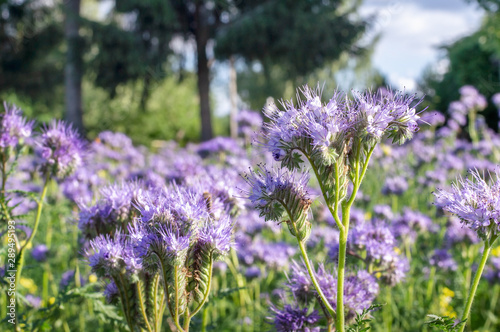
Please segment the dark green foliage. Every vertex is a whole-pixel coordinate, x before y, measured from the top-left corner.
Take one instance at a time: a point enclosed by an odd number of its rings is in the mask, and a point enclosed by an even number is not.
[[[366,326],[372,319],[369,315],[370,312],[376,310],[380,309],[383,305],[381,304],[374,304],[363,310],[362,313],[357,313],[353,324],[352,324],[347,328],[347,332],[365,332],[371,330],[370,326]]]
[[[86,24],[92,31],[91,43],[99,49],[97,53],[88,64],[89,69],[95,73],[95,81],[96,85],[105,89],[113,96],[116,96],[116,86],[139,79],[144,80],[143,92],[144,104],[149,96],[150,83],[165,77],[165,70],[164,66],[167,56],[170,52],[169,43],[172,37],[172,25],[173,15],[167,1],[148,1],[126,0],[117,2],[113,15],[118,17],[107,24],[87,21]],[[127,23],[117,18],[122,14],[134,15],[134,21]]]
[[[459,88],[465,85],[473,85],[490,101],[493,94],[500,91],[500,46],[497,50],[495,45],[500,45],[497,38],[486,38],[485,33],[490,30],[493,29],[492,33],[498,33],[500,28],[484,27],[477,32],[469,36],[465,37],[450,45],[443,47],[446,52],[446,56],[449,61],[449,67],[444,76],[430,70],[424,74],[424,81],[422,85],[422,89],[427,95],[426,99],[430,104],[430,109],[436,109],[446,113],[450,102],[460,99]],[[484,115],[490,127],[496,128],[496,124],[498,120],[496,107],[490,102],[487,108],[479,114]]]
[[[366,22],[361,20],[356,21],[350,18],[351,11],[342,12],[339,7],[343,4],[340,0],[328,1],[298,1],[289,0],[285,1],[272,1],[264,2],[256,6],[242,5],[239,18],[220,31],[216,40],[217,44],[215,50],[218,57],[227,58],[232,55],[239,55],[250,61],[256,60],[264,63],[279,64],[290,78],[307,74],[313,70],[323,66],[330,61],[335,60],[345,51],[356,54],[361,51],[354,44],[366,29]]]
[[[0,92],[13,91],[26,98],[34,98],[40,103],[53,106],[55,102],[53,95],[55,89],[63,85],[63,67],[64,55],[60,47],[63,41],[62,23],[56,17],[61,14],[56,8],[43,4],[36,0],[20,1],[2,0],[0,4],[0,56]]]
[[[461,326],[466,323],[465,322],[465,321],[460,322],[456,322],[455,319],[447,316],[442,317],[435,315],[427,315],[431,320],[425,323],[431,327],[433,327],[445,332],[450,332],[459,331]]]

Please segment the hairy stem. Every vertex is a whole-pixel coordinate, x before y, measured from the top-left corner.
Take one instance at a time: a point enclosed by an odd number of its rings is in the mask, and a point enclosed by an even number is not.
[[[136,285],[138,297],[141,313],[146,324],[146,325],[148,332],[152,332],[153,331],[150,325],[149,321],[144,305],[144,301],[142,291],[141,283],[140,281],[136,283]]]
[[[484,249],[481,261],[477,269],[476,274],[472,283],[466,304],[461,320],[464,321],[468,321],[473,300],[483,271],[487,261],[489,255],[491,250],[491,244],[486,242],[485,243]],[[465,322],[461,327],[459,331],[464,332],[467,322]]]
[[[299,246],[301,253],[306,265],[309,275],[314,286],[321,300],[328,311],[332,317],[335,317],[335,311],[331,305],[322,291],[320,286],[315,276],[313,268],[311,266],[304,243],[299,237],[299,233],[296,227],[296,224],[291,212],[288,208],[284,203],[285,202],[280,202],[287,212],[287,213],[294,228],[294,230]]]

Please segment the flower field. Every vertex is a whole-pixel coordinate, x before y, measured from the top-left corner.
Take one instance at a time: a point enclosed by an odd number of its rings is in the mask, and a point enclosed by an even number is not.
[[[460,88],[461,97],[442,112],[422,108],[419,98],[392,91],[342,93],[300,88],[300,101],[271,104],[261,112],[239,111],[237,141],[223,136],[202,143],[180,146],[172,141],[155,141],[152,147],[137,146],[123,133],[104,131],[92,142],[85,141],[67,123],[54,121],[42,126],[24,118],[22,110],[5,102],[0,125],[0,169],[2,177],[0,219],[1,331],[328,331],[486,331],[500,331],[500,242],[496,241],[500,223],[500,135],[488,128],[480,112],[491,102],[500,108],[500,94],[489,101],[470,85]]]

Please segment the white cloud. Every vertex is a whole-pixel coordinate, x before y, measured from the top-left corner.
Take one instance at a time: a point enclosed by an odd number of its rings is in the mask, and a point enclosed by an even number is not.
[[[406,81],[409,89],[410,81],[415,82],[421,74],[426,65],[437,62],[439,53],[438,46],[447,44],[475,31],[480,25],[483,12],[471,5],[467,5],[464,0],[427,1],[393,1],[369,0],[362,7],[362,14],[367,15],[375,13],[378,17],[375,21],[376,32],[382,32],[382,37],[377,45],[372,59],[374,66],[387,75],[392,83],[398,85]]]

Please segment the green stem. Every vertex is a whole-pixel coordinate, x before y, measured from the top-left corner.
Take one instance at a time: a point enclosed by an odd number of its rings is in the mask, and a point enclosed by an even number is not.
[[[178,268],[177,264],[175,264],[174,269],[174,317],[173,317],[175,325],[180,332],[184,332],[183,328],[180,326],[179,319],[179,299],[178,278]]]
[[[345,268],[346,261],[347,243],[350,220],[350,211],[362,181],[366,173],[369,162],[375,148],[376,144],[371,147],[367,155],[364,163],[362,169],[360,169],[361,153],[361,143],[359,143],[356,154],[356,159],[354,167],[355,173],[355,177],[353,180],[353,190],[349,200],[342,203],[342,219],[343,229],[340,230],[339,239],[339,250],[337,276],[337,306],[336,327],[338,332],[344,332],[345,330],[344,290]]]
[[[429,301],[431,298],[433,292],[434,286],[434,282],[436,270],[436,266],[432,266],[430,272],[427,290],[426,295],[426,301]]]
[[[330,212],[334,218],[336,223],[340,230],[341,229],[343,228],[342,224],[338,218],[337,214],[337,210],[333,208],[332,207],[328,202],[326,189],[321,180],[319,174],[317,167],[315,165],[312,160],[307,153],[301,149],[299,149],[308,160],[310,165],[313,170],[320,187],[323,196],[325,200],[327,206]],[[335,198],[336,202],[335,206],[338,206],[338,200],[339,202],[338,193],[338,178],[336,178],[336,191],[337,194]],[[336,177],[338,176],[338,167],[337,163],[335,164],[336,170]]]
[[[129,310],[127,297],[125,293],[125,290],[121,288],[126,286],[121,283],[117,283],[119,282],[114,277],[112,278],[116,285],[119,292],[120,297],[122,305],[122,309],[128,325],[131,332],[133,332],[134,328],[129,316]]]
[[[335,311],[331,305],[322,291],[320,286],[315,276],[314,271],[311,266],[304,243],[300,240],[298,231],[296,227],[296,223],[293,217],[291,212],[288,208],[284,202],[280,201],[280,203],[285,209],[289,217],[291,222],[294,229],[294,232],[296,236],[302,256],[305,262],[309,275],[314,286],[321,300],[328,311],[330,313],[331,317],[335,317]]]
[[[326,298],[326,297],[322,291],[320,286],[315,276],[314,271],[311,266],[310,261],[308,257],[306,249],[302,241],[301,241],[297,238],[302,256],[305,262],[309,275],[314,286],[321,300],[325,306],[331,316],[331,317],[335,317],[335,311]],[[297,231],[296,234],[298,234]]]
[[[144,320],[146,324],[147,330],[150,332],[152,332],[152,329],[149,322],[144,305],[144,303],[142,291],[141,283],[140,281],[136,283],[136,288],[138,296],[139,306],[140,304],[140,310]]]
[[[346,257],[347,241],[348,229],[340,232],[339,237],[339,252],[338,259],[337,282],[337,306],[336,327],[338,332],[344,332],[345,325],[344,302],[343,300],[344,296],[344,289],[345,267]],[[346,215],[343,210],[343,220],[345,220]],[[347,212],[347,218],[349,217]]]
[[[165,300],[167,304],[168,308],[172,318],[174,317],[174,312],[171,306],[170,301],[170,297],[167,285],[167,272],[164,265],[162,260],[161,260],[160,256],[155,253],[154,253],[157,257],[160,263],[161,268],[162,272],[162,279],[163,283]]]
[[[189,308],[186,308],[184,315],[184,330],[185,332],[189,332],[189,328],[191,317],[189,312]]]
[[[206,328],[208,319],[208,312],[207,307],[205,307],[202,314],[202,321],[201,332],[206,332]]]
[[[35,223],[30,236],[25,243],[21,248],[19,252],[18,259],[18,265],[16,273],[16,280],[15,278],[16,286],[16,290],[20,279],[24,263],[24,253],[26,249],[31,243],[37,231],[41,217],[41,214],[44,200],[47,193],[48,183],[50,179],[49,174],[47,174],[45,180],[42,192],[40,199],[38,203],[37,211],[35,219]]]
[[[158,324],[159,309],[158,306],[158,290],[159,280],[159,276],[160,275],[156,274],[155,275],[152,282],[153,282],[153,309],[154,317],[155,331],[159,331],[160,327]]]
[[[466,304],[464,312],[461,319],[462,321],[466,321],[461,327],[459,331],[462,332],[464,331],[468,320],[473,300],[483,271],[487,261],[489,255],[491,250],[491,244],[485,242],[484,250],[481,261],[477,269],[476,274],[474,278]],[[493,243],[494,239],[493,241],[490,243]]]
[[[469,113],[469,132],[471,139],[474,144],[477,144],[478,142],[478,137],[476,129],[476,123],[475,125],[476,119],[476,112],[475,110],[471,110]]]

